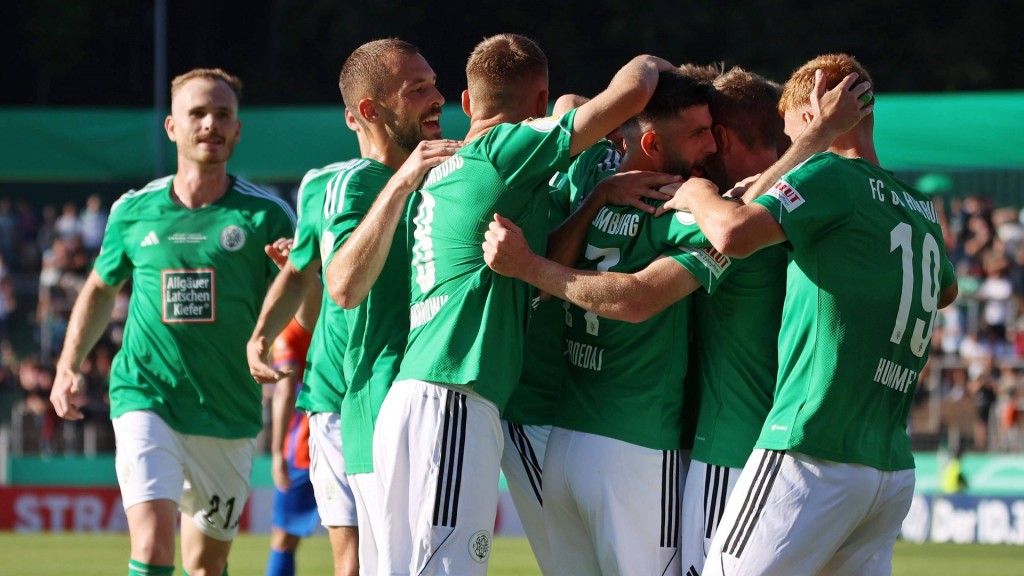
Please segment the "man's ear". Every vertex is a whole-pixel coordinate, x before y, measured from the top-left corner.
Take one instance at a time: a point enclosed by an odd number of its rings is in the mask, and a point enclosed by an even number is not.
[[[653,159],[657,159],[661,157],[662,151],[662,145],[660,137],[654,130],[648,130],[641,135],[640,140],[640,146],[645,155]]]
[[[359,116],[366,122],[374,122],[378,120],[379,116],[375,103],[370,98],[363,98],[357,105]]]
[[[712,128],[717,147],[719,152],[726,151],[729,147],[731,142],[728,129],[724,126],[720,124],[715,124]]]
[[[805,126],[809,125],[813,120],[814,116],[810,110],[806,110],[801,113],[801,118]]]
[[[472,118],[471,109],[472,111],[470,96],[468,90],[463,90],[461,97],[461,103],[462,109],[466,116]]]
[[[535,113],[534,117],[539,118],[547,116],[548,110],[549,91],[545,90],[538,93],[535,105]]]
[[[164,124],[165,131],[170,141],[175,142],[174,129],[175,126],[172,115],[168,115],[165,119]]]

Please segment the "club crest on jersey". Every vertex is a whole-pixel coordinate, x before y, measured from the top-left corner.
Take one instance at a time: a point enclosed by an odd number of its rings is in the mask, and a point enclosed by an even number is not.
[[[470,537],[468,545],[468,550],[471,557],[474,561],[482,564],[486,562],[488,558],[491,545],[490,533],[485,530],[479,530]]]
[[[806,201],[803,198],[795,188],[783,180],[778,180],[768,194],[781,202],[788,212],[792,212]]]
[[[229,251],[236,251],[240,249],[244,246],[246,240],[246,236],[244,232],[239,226],[233,225],[229,225],[222,230],[219,239],[221,246]]]
[[[676,211],[675,216],[676,218],[681,224],[689,226],[696,224],[696,220],[692,213],[688,211]]]
[[[535,118],[530,118],[523,122],[523,124],[539,132],[545,133],[550,132],[560,125],[558,124],[560,117],[558,116],[547,116],[549,117]]]

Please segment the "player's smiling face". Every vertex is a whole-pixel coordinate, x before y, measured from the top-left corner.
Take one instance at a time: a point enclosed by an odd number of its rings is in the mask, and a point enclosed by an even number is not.
[[[711,130],[712,121],[708,106],[704,105],[696,105],[684,109],[676,117],[658,122],[655,130],[660,135],[663,148],[661,170],[666,173],[684,176],[704,176],[703,165],[707,158],[716,151],[717,147]]]
[[[165,122],[168,137],[176,143],[179,156],[200,164],[224,164],[230,158],[240,136],[241,125],[237,117],[238,103],[234,92],[223,81],[199,77],[189,81],[178,90],[172,101],[171,114]]]
[[[441,128],[439,120],[444,99],[436,87],[436,75],[421,54],[401,54],[396,56],[396,69],[387,99],[388,113],[385,124],[389,136],[403,148],[411,152],[421,140],[437,139],[441,137]]]

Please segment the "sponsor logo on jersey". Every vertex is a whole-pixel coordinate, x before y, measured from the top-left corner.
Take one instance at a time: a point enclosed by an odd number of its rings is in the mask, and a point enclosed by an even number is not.
[[[731,259],[727,256],[721,253],[712,247],[693,248],[685,247],[684,250],[688,253],[694,256],[713,274],[716,279],[720,277],[722,273],[731,263]]]
[[[531,118],[524,121],[523,125],[527,126],[539,132],[545,133],[550,132],[559,126],[559,122],[560,116],[547,116],[549,117],[535,118]]]
[[[174,243],[196,244],[204,241],[208,238],[204,234],[200,233],[179,233],[169,236],[168,240]]]
[[[692,213],[688,211],[677,211],[675,214],[677,221],[684,225],[691,226],[696,224],[696,220]]]
[[[786,426],[777,425],[773,424],[770,428],[771,431],[784,431],[788,430],[788,427]]]
[[[162,290],[163,309],[162,318],[164,323],[214,322],[216,318],[215,309],[215,269],[177,269],[177,270],[162,270]]]
[[[778,180],[768,194],[773,197],[779,200],[788,212],[792,212],[805,202],[805,201],[796,189],[783,180]]]
[[[229,225],[222,230],[220,234],[219,240],[222,247],[229,251],[236,251],[240,249],[244,246],[246,239],[245,233],[239,226],[233,225]]]
[[[564,355],[572,365],[585,369],[596,371],[601,371],[603,366],[603,355],[604,349],[599,347],[579,342],[567,338],[565,339],[566,347]]]
[[[490,533],[485,530],[480,530],[471,535],[468,544],[468,550],[471,558],[475,561],[482,564],[486,562],[488,558],[491,545],[491,540]]]
[[[146,247],[159,244],[159,239],[154,231],[151,230],[140,243],[140,247]]]
[[[904,367],[884,358],[880,358],[874,377],[874,381],[885,386],[902,393],[906,393],[911,386],[917,382],[917,372],[908,368]]]

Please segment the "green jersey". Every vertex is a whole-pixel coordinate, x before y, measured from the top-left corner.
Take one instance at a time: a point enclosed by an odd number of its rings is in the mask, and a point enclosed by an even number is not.
[[[772,408],[765,422],[756,448],[794,450],[831,461],[864,464],[884,471],[914,467],[906,425],[919,374],[927,359],[939,292],[955,280],[932,201],[886,171],[861,159],[849,159],[830,153],[817,154],[778,181],[770,192],[757,200],[779,221],[792,247],[779,345],[779,374]]]
[[[348,336],[343,310],[331,299],[325,289],[322,299],[319,318],[312,332],[303,383],[296,400],[296,407],[310,413],[339,413],[347,387],[342,371],[341,360],[346,348]],[[325,231],[327,220],[339,202],[351,179],[351,174],[369,161],[358,159],[329,165],[323,168],[311,170],[305,175],[300,185],[297,197],[299,220],[289,260],[296,269],[301,271],[317,262],[324,268],[324,257],[333,246],[333,241]]]
[[[528,425],[550,425],[554,420],[557,410],[558,395],[565,377],[565,367],[561,352],[564,323],[563,301],[555,297],[543,301],[537,300],[529,322],[525,344],[523,369],[519,384],[507,403],[503,417],[507,421]],[[574,159],[567,173],[556,173],[550,181],[548,229],[553,230],[562,224],[579,206],[586,195],[604,178],[615,173],[621,160],[621,154],[611,141],[602,140]]]
[[[771,407],[778,367],[778,340],[785,289],[787,254],[782,246],[770,246],[744,259],[733,259],[714,294],[701,290],[694,293],[695,365],[700,391],[700,406],[692,456],[702,463],[742,469],[752,451],[766,416]]]
[[[232,439],[255,437],[262,428],[261,389],[248,372],[245,348],[256,322],[268,285],[278,268],[265,254],[263,246],[293,233],[295,216],[285,202],[246,181],[232,177],[227,192],[217,202],[195,209],[184,208],[172,199],[172,175],[123,195],[112,207],[101,250],[93,268],[104,283],[117,286],[131,277],[133,286],[122,346],[112,365],[109,390],[112,418],[136,410],[151,410],[179,433]]]
[[[481,244],[495,212],[515,222],[522,230],[532,250],[545,253],[548,222],[548,181],[555,172],[569,168],[571,131],[575,110],[559,118],[545,118],[495,126],[429,173],[420,192],[412,224],[412,273],[409,341],[398,379],[416,379],[448,385],[466,386],[502,410],[519,379],[522,366],[524,340],[532,290],[526,283],[494,273],[484,262]]]
[[[683,382],[687,366],[687,348],[690,299],[685,298],[643,322],[633,323],[602,318],[575,305],[566,306],[564,351],[569,377],[561,398],[556,426],[599,435],[658,450],[680,449],[682,429]],[[686,257],[691,253],[686,250],[707,243],[695,223],[687,221],[684,214],[669,215],[658,218],[632,207],[606,206],[601,209],[589,228],[584,258],[576,265],[579,269],[632,273],[643,269],[660,256],[668,255],[689,269],[691,265],[705,266],[703,261]],[[694,276],[707,286],[714,275],[699,269]],[[729,263],[723,260],[717,267],[725,267]]]
[[[341,405],[340,423],[347,475],[373,472],[372,439],[377,415],[396,374],[405,348],[408,329],[408,311],[405,305],[409,298],[408,253],[405,243],[405,224],[404,219],[398,226],[383,268],[375,284],[361,304],[344,312],[348,333],[347,347],[342,365],[348,388]],[[349,239],[395,171],[379,162],[364,160],[366,164],[354,172],[339,201],[339,209],[328,222],[327,234],[335,240],[326,262]]]

